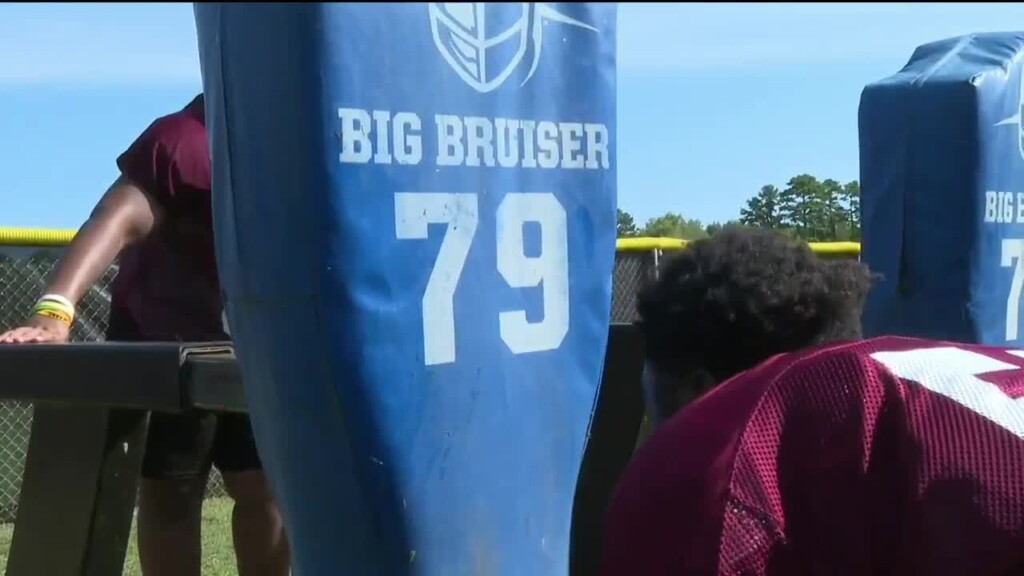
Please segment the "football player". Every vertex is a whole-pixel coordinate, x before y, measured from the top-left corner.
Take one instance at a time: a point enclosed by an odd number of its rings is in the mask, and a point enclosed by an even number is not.
[[[902,337],[861,339],[860,312],[873,279],[866,267],[856,261],[819,259],[807,245],[770,230],[738,228],[695,242],[665,261],[659,277],[638,294],[639,324],[646,340],[645,395],[659,428],[631,459],[608,509],[602,567],[603,576],[921,575],[970,576],[1024,574],[1024,400],[1024,352]]]
[[[154,341],[217,342],[231,340],[225,325],[214,252],[211,188],[211,161],[205,120],[204,97],[200,94],[182,109],[157,119],[116,159],[120,174],[99,202],[48,279],[47,288],[23,326],[0,334],[0,344],[63,343],[69,339],[77,302],[117,258],[120,269],[112,284],[107,341]],[[248,415],[195,410],[180,414],[151,414],[141,470],[137,536],[140,561],[144,575],[198,576],[201,572],[201,514],[208,475],[215,464],[220,471],[229,496],[233,499],[232,526],[239,575],[282,576],[289,573],[290,551],[280,512],[264,473]]]

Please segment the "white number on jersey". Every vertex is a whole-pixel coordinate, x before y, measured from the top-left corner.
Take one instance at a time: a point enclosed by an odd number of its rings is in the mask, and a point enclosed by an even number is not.
[[[1021,370],[1020,366],[1004,362],[977,352],[955,347],[939,347],[904,351],[872,353],[871,357],[882,364],[897,377],[914,382],[932,391],[947,397],[1008,430],[1024,440],[1024,399],[1011,398],[996,385],[977,377],[982,374],[1012,370]],[[1024,358],[1024,351],[1014,350],[1007,353]]]

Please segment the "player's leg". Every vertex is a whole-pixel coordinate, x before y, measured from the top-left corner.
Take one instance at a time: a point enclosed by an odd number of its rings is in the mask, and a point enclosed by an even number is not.
[[[263,575],[268,576],[288,576],[290,564],[290,551],[281,515],[264,473],[256,448],[248,416],[233,414],[221,414],[219,418],[213,454],[215,463],[221,472],[228,494],[235,501],[232,516],[232,532],[239,576]]]
[[[143,463],[138,516],[138,546],[142,571],[145,576],[201,576],[201,508],[211,460],[211,450],[216,427],[215,415],[205,413],[191,413],[182,415],[154,414],[151,419]]]

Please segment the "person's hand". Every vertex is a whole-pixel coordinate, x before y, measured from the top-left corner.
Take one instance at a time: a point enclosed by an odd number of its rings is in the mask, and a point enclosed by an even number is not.
[[[67,343],[70,333],[70,328],[61,321],[38,315],[33,315],[23,326],[0,334],[0,344],[51,343]]]

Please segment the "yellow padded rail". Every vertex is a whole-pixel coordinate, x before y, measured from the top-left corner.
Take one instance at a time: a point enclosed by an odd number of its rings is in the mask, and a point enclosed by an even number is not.
[[[0,246],[29,246],[33,247],[64,246],[70,243],[76,232],[72,230],[65,230],[30,228],[20,228],[0,227]],[[617,242],[617,250],[621,252],[645,252],[659,249],[664,250],[673,250],[682,248],[687,243],[683,240],[671,238],[619,238]],[[820,254],[856,256],[860,254],[860,244],[856,242],[822,242],[818,243],[810,243],[811,249]]]
[[[0,246],[28,246],[33,247],[64,246],[68,245],[77,231],[70,230],[0,227]]]
[[[658,249],[663,250],[678,250],[687,244],[685,240],[670,238],[619,238],[617,242],[617,250],[621,252],[645,252]],[[813,251],[819,254],[856,256],[860,254],[860,242],[813,242],[808,244]]]

